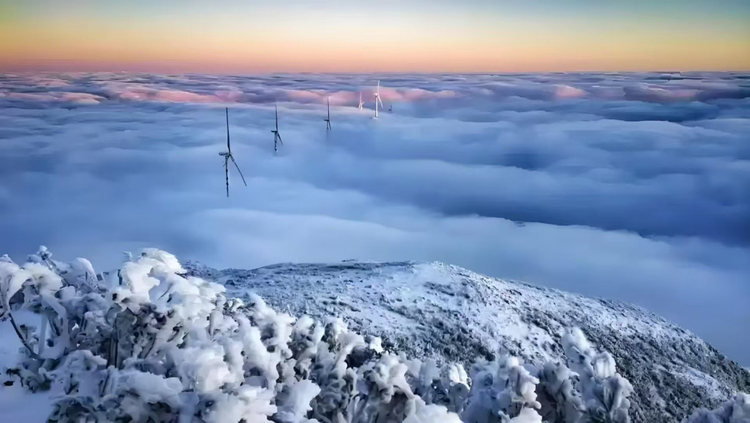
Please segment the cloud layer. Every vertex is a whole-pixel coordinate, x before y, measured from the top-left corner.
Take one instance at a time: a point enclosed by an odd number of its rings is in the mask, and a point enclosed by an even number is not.
[[[750,306],[750,98],[750,75],[725,73],[661,74],[382,75],[382,100],[395,111],[372,121],[372,95],[377,75],[168,76],[100,73],[0,75],[0,240],[3,251],[20,258],[44,243],[61,258],[90,257],[98,268],[115,266],[118,252],[152,245],[220,267],[253,267],[281,261],[333,261],[351,258],[382,260],[442,260],[490,274],[640,304],[691,329],[737,360],[750,364]],[[216,154],[225,148],[223,107],[230,107],[233,151],[249,183],[246,189],[232,173],[232,198],[224,198],[222,159]],[[273,103],[278,102],[285,147],[273,155]],[[325,134],[325,99],[330,98],[334,131]],[[356,110],[361,91],[369,109]]]

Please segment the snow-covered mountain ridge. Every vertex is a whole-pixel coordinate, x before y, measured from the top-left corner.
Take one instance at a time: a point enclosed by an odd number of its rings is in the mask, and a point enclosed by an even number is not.
[[[396,352],[423,358],[435,357],[468,365],[478,357],[489,358],[505,351],[535,364],[564,359],[560,338],[565,327],[579,326],[590,340],[615,357],[619,370],[634,386],[630,416],[634,422],[678,422],[699,407],[715,407],[738,391],[750,392],[750,373],[693,334],[641,308],[614,301],[593,299],[556,290],[487,277],[456,266],[439,263],[400,262],[394,263],[344,262],[335,264],[280,264],[252,270],[229,269],[221,271],[190,262],[185,266],[192,274],[225,284],[230,296],[246,297],[250,293],[256,293],[277,309],[287,310],[294,315],[307,315],[321,320],[333,315],[343,318],[355,331],[382,337],[384,346]]]

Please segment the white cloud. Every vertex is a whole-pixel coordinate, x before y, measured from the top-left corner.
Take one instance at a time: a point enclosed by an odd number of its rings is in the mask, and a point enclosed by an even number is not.
[[[747,363],[750,340],[742,335],[750,315],[744,306],[750,299],[750,139],[750,96],[739,75],[693,75],[697,80],[660,81],[647,74],[599,75],[383,75],[381,94],[396,110],[375,121],[355,108],[361,90],[370,107],[375,75],[177,76],[109,74],[3,76],[0,80],[0,234],[4,251],[21,258],[44,242],[61,257],[88,256],[98,268],[116,266],[109,260],[122,250],[152,245],[217,266],[250,267],[281,261],[333,261],[352,258],[380,260],[442,260],[491,274],[641,304],[697,332],[732,357]],[[232,173],[232,198],[225,199],[221,152],[225,143],[223,107],[229,105],[233,151],[249,183],[246,189]],[[285,145],[275,157],[272,148],[273,102],[278,101]],[[333,131],[326,135],[323,118],[326,97],[332,101]]]

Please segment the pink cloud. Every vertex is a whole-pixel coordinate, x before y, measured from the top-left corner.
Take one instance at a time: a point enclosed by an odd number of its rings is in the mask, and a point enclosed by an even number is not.
[[[332,103],[337,104],[342,104],[343,98],[341,98],[346,96],[346,92],[327,93],[323,91],[303,90],[291,90],[285,92],[288,100],[301,103],[317,103],[321,102],[325,103],[327,97],[330,97]]]
[[[146,83],[108,81],[98,85],[108,98],[122,100],[144,102],[199,103],[269,103],[275,101],[289,101],[304,104],[325,104],[328,97],[333,105],[357,106],[361,92],[363,100],[368,103],[373,102],[375,88],[370,86],[357,91],[300,90],[291,90],[274,87],[264,87],[244,93],[237,88],[224,86],[212,91],[196,92],[180,89],[157,86]],[[450,90],[432,91],[416,88],[394,88],[381,86],[380,93],[383,102],[411,102],[424,100],[456,97],[460,94]],[[39,93],[0,93],[2,97],[41,101],[66,101],[93,104],[107,100],[104,97],[86,93],[60,92],[51,91]]]
[[[79,103],[84,104],[97,104],[105,98],[99,96],[87,93],[66,92],[62,94],[60,98],[61,101],[66,101]]]
[[[359,91],[343,91],[329,92],[322,90],[293,90],[284,92],[288,100],[301,103],[325,103],[328,97],[333,105],[358,105],[361,91],[362,99],[366,102],[372,102],[374,98],[375,88],[369,87]],[[430,99],[451,98],[459,95],[453,91],[448,90],[436,91],[431,91],[415,88],[393,88],[380,86],[380,95],[383,101],[388,102],[410,102]]]
[[[583,90],[567,85],[557,85],[555,91],[555,97],[559,99],[562,98],[579,98],[587,96],[587,92]]]
[[[646,84],[640,84],[636,86],[628,87],[624,88],[625,97],[630,100],[651,101],[659,102],[680,101],[687,101],[695,99],[700,92],[700,90],[687,88],[677,89],[665,89],[657,86]]]
[[[53,88],[57,88],[69,86],[71,85],[68,82],[60,79],[51,77],[41,76],[34,75],[29,78],[35,85]]]
[[[0,97],[22,100],[47,101],[57,101],[72,102],[80,104],[97,104],[104,99],[103,97],[88,93],[68,92],[52,92],[30,93],[4,92],[6,93],[0,93]]]
[[[121,99],[135,101],[155,101],[185,103],[212,103],[237,102],[241,100],[242,96],[242,92],[235,90],[225,90],[217,91],[212,94],[201,94],[188,91],[173,89],[155,88],[140,84],[124,83],[106,84],[106,90],[115,96]]]
[[[381,86],[381,96],[384,100],[395,101],[416,101],[430,99],[437,99],[452,98],[457,96],[456,92],[449,90],[443,90],[435,92],[416,88],[402,89],[385,88]]]

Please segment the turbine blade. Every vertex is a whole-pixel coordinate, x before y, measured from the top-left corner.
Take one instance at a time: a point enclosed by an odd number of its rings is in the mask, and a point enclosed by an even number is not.
[[[229,186],[228,159],[229,156],[225,156],[225,166],[224,164],[225,170],[226,190],[227,197],[229,197]]]
[[[278,132],[277,135],[277,136],[280,144],[283,145],[285,144],[283,142],[281,136]]]
[[[228,114],[228,108],[225,109],[226,113],[226,117],[227,135],[227,144],[228,152],[232,153],[231,152],[230,141],[229,127]]]
[[[232,155],[230,157],[233,163],[237,169],[240,175],[245,186],[247,186],[247,184],[243,175],[238,165]]]
[[[381,98],[380,97],[379,95],[377,98],[377,99],[380,104],[380,106],[384,108],[384,106]]]
[[[276,104],[275,106],[275,115],[276,129],[278,132],[278,108]]]

